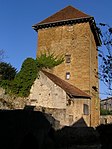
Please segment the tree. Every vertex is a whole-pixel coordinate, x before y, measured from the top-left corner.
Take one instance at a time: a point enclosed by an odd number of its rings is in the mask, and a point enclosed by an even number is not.
[[[112,95],[112,27],[111,27],[108,25],[103,23],[99,23],[98,25],[98,29],[102,42],[103,46],[102,47],[99,51],[100,62],[99,71],[99,77],[104,83],[107,87],[109,92],[107,93],[111,95]]]
[[[64,61],[63,57],[54,56],[54,54],[52,54],[48,53],[50,54],[43,53],[45,54],[41,54],[39,58],[38,56],[36,60],[35,60],[32,58],[27,58],[23,63],[20,71],[16,76],[14,79],[12,87],[12,93],[18,95],[16,96],[27,97],[29,95],[31,86],[33,85],[34,81],[38,76],[38,72],[42,69],[45,68],[49,68],[49,69],[54,67],[58,65]]]
[[[9,73],[11,74],[11,78],[8,72],[10,71],[8,70],[5,72],[2,68],[1,74],[3,74],[2,76],[2,80],[6,80],[1,82],[3,83],[0,85],[2,86],[6,89],[7,93],[9,93],[13,94],[17,96],[24,97],[28,97],[28,96],[30,92],[31,86],[33,85],[34,81],[38,76],[38,72],[44,68],[48,68],[50,69],[62,63],[64,60],[63,56],[55,56],[54,54],[46,53],[42,54],[41,54],[39,58],[38,56],[36,60],[32,59],[34,58],[29,58],[25,59],[25,60],[22,65],[21,69],[17,74],[12,77],[13,72]],[[6,67],[3,65],[7,64],[2,62],[1,65],[2,67],[2,64],[4,69]],[[12,65],[8,64],[6,65],[10,66]]]
[[[18,96],[25,97],[27,97],[29,95],[30,89],[33,83],[37,76],[37,68],[36,61],[32,58],[27,58],[23,63],[20,71],[16,76],[14,79],[11,91],[12,91],[12,93]]]
[[[11,64],[4,62],[0,62],[0,78],[1,82],[3,80],[13,80],[17,72],[16,68],[14,68]]]

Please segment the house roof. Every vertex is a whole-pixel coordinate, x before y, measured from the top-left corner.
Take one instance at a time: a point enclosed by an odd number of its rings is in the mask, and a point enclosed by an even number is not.
[[[57,85],[62,88],[65,92],[71,96],[77,97],[90,98],[92,98],[90,96],[78,88],[63,80],[55,75],[44,70],[41,71],[52,81]]]
[[[101,99],[100,102],[109,101],[107,100],[112,100],[112,97],[109,97],[105,99]]]
[[[101,41],[99,35],[97,31],[97,29],[94,18],[91,16],[86,14],[71,6],[68,6],[63,9],[54,14],[40,22],[36,24],[35,24],[32,26],[34,30],[38,31],[39,29],[58,26],[69,24],[72,24],[84,22],[89,22],[90,24],[90,26],[92,30],[95,37],[96,42],[99,47],[101,45]]]

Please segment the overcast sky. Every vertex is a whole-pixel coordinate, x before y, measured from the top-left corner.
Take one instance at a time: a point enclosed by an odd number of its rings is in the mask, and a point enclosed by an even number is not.
[[[106,23],[112,26],[112,11],[111,13],[112,7],[112,0],[0,0],[0,49],[6,50],[5,51],[5,55],[8,57],[4,60],[9,63],[10,63],[19,70],[20,70],[22,62],[28,57],[32,57],[35,58],[36,56],[37,42],[37,33],[32,29],[32,25],[41,21],[60,10],[69,5],[71,5],[76,8],[91,16],[95,16],[94,17],[97,23],[102,22]]]

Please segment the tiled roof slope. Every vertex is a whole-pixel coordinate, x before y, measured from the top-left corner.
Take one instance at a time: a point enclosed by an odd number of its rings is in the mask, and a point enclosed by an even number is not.
[[[38,25],[46,23],[51,23],[56,22],[59,21],[57,22],[62,21],[70,20],[84,18],[92,17],[82,12],[71,6],[67,6],[67,7],[59,11],[53,15],[47,18],[39,23],[38,24]]]
[[[91,16],[86,14],[71,6],[68,6],[63,9],[59,11],[53,15],[38,23],[33,25],[32,28],[37,31],[40,29],[45,28],[58,26],[77,23],[83,22],[81,23],[85,22],[89,22],[90,24],[91,29],[94,35],[97,46],[100,46],[101,44],[101,42],[98,31],[97,30],[96,24],[94,19],[95,18]]]
[[[66,93],[72,96],[77,97],[90,98],[90,96],[76,87],[65,81],[55,75],[48,72],[44,70],[41,71],[51,80],[57,85],[63,89]]]

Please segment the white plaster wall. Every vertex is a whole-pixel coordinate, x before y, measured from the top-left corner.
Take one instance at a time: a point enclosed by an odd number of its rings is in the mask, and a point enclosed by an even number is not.
[[[37,78],[34,82],[33,86],[31,88],[29,97],[30,99],[30,104],[32,105],[45,107],[52,108],[65,109],[66,107],[66,95],[65,91],[55,84],[45,75],[43,74],[45,73],[40,72],[39,74],[39,78]]]

